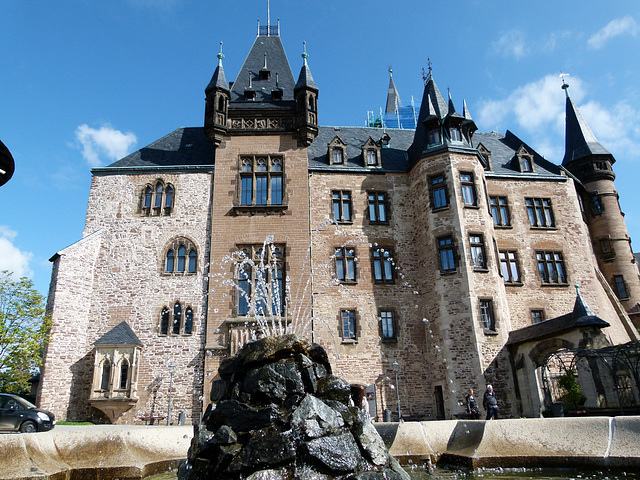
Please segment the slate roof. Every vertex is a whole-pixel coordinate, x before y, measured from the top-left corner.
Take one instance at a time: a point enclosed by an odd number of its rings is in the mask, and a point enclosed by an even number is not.
[[[610,326],[610,324],[596,315],[578,293],[574,306],[574,310],[570,313],[510,332],[508,340],[506,344],[511,345],[519,344],[534,340],[538,341],[546,338],[555,336],[570,330],[588,327],[593,327],[602,328]]]
[[[202,127],[184,127],[178,129],[145,147],[105,167],[94,168],[92,172],[106,172],[116,169],[139,169],[173,167],[184,168],[203,166],[212,166],[214,162],[214,149],[211,143],[207,138]]]
[[[283,100],[294,100],[293,90],[294,92],[295,81],[281,41],[279,36],[258,36],[245,60],[231,89],[231,102],[245,102],[245,90],[250,89],[250,75],[251,77],[251,89],[255,90],[256,94],[255,100],[246,102],[252,104],[271,101],[271,91],[276,90],[276,76],[278,80],[278,87],[283,90]],[[265,58],[266,53],[267,68],[270,72],[270,78],[266,80],[260,80],[259,71],[264,68]]]
[[[113,328],[93,343],[96,345],[142,345],[142,343],[125,320],[115,327]]]
[[[389,72],[390,77],[387,100],[386,104],[385,113],[392,114],[397,113],[398,106],[401,106],[401,100],[395,84],[393,78],[391,70]]]
[[[306,56],[305,58],[304,63],[301,69],[298,80],[295,86],[295,89],[306,87],[318,90],[318,88],[314,81],[313,76],[312,78],[311,72],[306,60]]]
[[[222,64],[222,58],[219,57],[218,65],[215,70],[211,80],[207,87],[205,89],[205,93],[212,89],[217,88],[223,89],[225,90],[229,90],[229,86],[225,76]]]
[[[566,103],[566,121],[565,144],[565,156],[561,165],[565,166],[572,162],[591,155],[605,155],[611,157],[612,163],[615,161],[610,153],[599,143],[586,122],[569,96],[567,96]]]

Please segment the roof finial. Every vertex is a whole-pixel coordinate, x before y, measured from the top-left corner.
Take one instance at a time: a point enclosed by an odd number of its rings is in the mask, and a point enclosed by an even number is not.
[[[429,78],[431,78],[432,74],[432,64],[430,59],[428,56],[428,66],[429,74]]]
[[[222,59],[224,58],[224,54],[222,53],[222,49],[223,43],[221,40],[220,45],[220,51],[217,55],[218,60],[219,58],[218,66],[222,66]]]
[[[301,55],[303,59],[304,65],[307,65],[307,59],[309,55],[308,54],[306,50],[306,41],[303,41],[303,51],[302,55]]]
[[[392,71],[392,67],[393,66],[389,65],[388,71],[390,75],[391,76],[392,76],[393,70]]]
[[[580,292],[578,283],[576,281],[576,284],[574,286],[576,290],[577,296],[580,296]]]
[[[569,94],[568,87],[569,89],[569,84],[566,83],[565,78],[566,77],[571,75],[564,73],[561,72],[559,76],[562,80],[563,84],[561,88],[566,91],[565,92],[568,99],[569,95]]]
[[[267,0],[268,14],[267,18],[268,36],[269,36],[270,18],[270,2],[271,1]]]

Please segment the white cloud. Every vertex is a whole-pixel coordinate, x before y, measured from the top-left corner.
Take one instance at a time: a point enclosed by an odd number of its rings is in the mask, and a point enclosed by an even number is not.
[[[29,277],[33,277],[33,272],[29,267],[29,261],[34,257],[32,253],[20,251],[13,243],[18,233],[8,227],[0,225],[0,270],[7,270],[13,273],[16,278],[24,276]]]
[[[628,34],[633,36],[637,35],[640,30],[640,27],[634,18],[628,15],[624,17],[613,20],[600,30],[589,38],[588,43],[589,48],[598,49],[603,47],[606,42],[610,39],[624,34]]]
[[[524,33],[518,30],[511,30],[502,34],[498,40],[494,41],[492,45],[494,53],[500,54],[506,56],[512,56],[519,59],[525,56],[529,50],[525,41]]]
[[[102,165],[104,159],[115,161],[125,156],[130,152],[130,148],[137,143],[137,139],[136,135],[130,132],[124,133],[118,130],[114,129],[109,125],[104,125],[97,129],[91,128],[86,124],[78,126],[75,133],[77,141],[81,144],[83,157],[86,159],[90,166],[94,167]]]

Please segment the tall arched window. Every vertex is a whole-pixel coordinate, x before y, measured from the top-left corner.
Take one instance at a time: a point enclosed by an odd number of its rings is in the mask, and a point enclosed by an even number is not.
[[[155,198],[154,207],[157,208],[161,208],[162,206],[163,185],[159,182],[156,186],[155,193]]]
[[[173,201],[173,189],[171,186],[167,186],[166,190],[165,191],[165,198],[164,207],[168,209],[172,207]]]
[[[172,273],[174,269],[174,254],[173,250],[169,250],[166,255],[165,272],[170,273]]]
[[[193,310],[189,307],[188,307],[185,312],[184,334],[188,334],[188,335],[192,334],[193,328]]]
[[[164,307],[161,314],[160,330],[160,334],[164,335],[168,335],[169,322],[170,310],[166,307]]]
[[[109,385],[111,369],[111,365],[108,359],[105,359],[102,366],[102,374],[100,388],[102,390],[107,390],[109,389]]]
[[[123,359],[120,366],[120,375],[119,388],[124,391],[127,387],[129,374],[129,364],[127,360]]]
[[[150,185],[145,189],[144,196],[144,208],[149,209],[151,208],[153,192],[153,190]]]
[[[188,271],[190,273],[194,273],[196,272],[197,254],[195,250],[191,250],[189,254]]]
[[[178,248],[178,254],[177,271],[180,272],[184,272],[185,270],[186,256],[186,249],[184,245],[183,245]]]
[[[174,305],[173,314],[173,322],[172,333],[178,335],[180,332],[182,312],[182,308],[181,304],[178,302]]]

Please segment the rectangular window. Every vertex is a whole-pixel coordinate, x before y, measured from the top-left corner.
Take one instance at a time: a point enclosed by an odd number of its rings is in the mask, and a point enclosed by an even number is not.
[[[351,310],[341,310],[342,335],[343,339],[356,340],[355,319],[355,311]]]
[[[599,240],[601,252],[604,258],[611,259],[609,258],[614,258],[616,256],[612,246],[611,239],[609,238],[603,238]]]
[[[599,215],[603,213],[604,211],[604,205],[602,202],[601,196],[599,195],[592,195],[590,201],[591,199],[591,212],[593,216]]]
[[[525,173],[533,171],[532,162],[531,158],[527,156],[522,156],[520,159],[521,168],[521,172]]]
[[[432,209],[434,210],[447,207],[448,205],[448,194],[444,175],[439,175],[430,178],[430,185],[431,199]]]
[[[518,264],[516,251],[501,251],[499,252],[501,267],[501,273],[504,279],[504,283],[520,283],[521,281]]]
[[[442,144],[440,129],[438,128],[436,129],[432,129],[427,132],[428,138],[428,145]]]
[[[452,237],[448,236],[449,237],[443,237],[438,239],[438,245],[440,260],[440,268],[442,272],[450,272],[456,270],[455,255],[453,242]]]
[[[532,324],[536,324],[541,323],[544,319],[544,311],[542,310],[531,310],[531,316]]]
[[[451,127],[450,130],[450,137],[452,142],[461,142],[462,140],[460,129],[455,127]]]
[[[476,200],[474,180],[473,174],[469,173],[461,172],[460,175],[461,186],[463,199],[465,206],[474,206],[477,204]]]
[[[564,265],[562,253],[560,252],[538,251],[536,254],[538,265],[538,270],[543,283],[552,284],[563,284],[567,283],[566,271]]]
[[[367,161],[367,165],[369,166],[373,166],[377,165],[377,158],[376,151],[374,150],[368,150],[366,153]]]
[[[510,226],[510,217],[508,204],[507,197],[491,196],[490,199],[491,211],[495,225],[500,227],[505,226]]]
[[[335,148],[333,151],[333,164],[342,164],[343,162],[343,150],[340,148]]]
[[[368,194],[368,209],[369,219],[370,223],[388,223],[387,214],[386,194],[378,192],[372,192]]]
[[[352,222],[351,207],[351,191],[332,191],[333,213],[333,217],[336,222]]]
[[[240,204],[243,206],[255,206],[282,205],[283,197],[283,157],[279,156],[245,156],[241,157],[240,174]]]
[[[380,313],[381,331],[383,340],[392,340],[396,338],[396,335],[394,326],[393,311],[381,311]]]
[[[284,313],[284,302],[285,292],[284,277],[285,264],[284,259],[285,245],[268,245],[265,251],[262,243],[254,245],[245,245],[236,247],[241,253],[237,260],[236,269],[237,292],[238,296],[237,307],[237,315],[242,316],[250,314],[252,310],[258,315],[279,314]]]
[[[531,227],[550,228],[556,227],[550,199],[540,198],[526,198],[525,201],[527,209],[527,213]]]
[[[493,304],[492,300],[488,299],[480,299],[480,313],[482,322],[485,330],[494,332],[496,330],[494,313],[493,308]]]
[[[629,297],[624,279],[622,275],[616,275],[613,277],[614,281],[615,292],[619,299],[628,299]]]
[[[394,268],[392,255],[389,250],[381,248],[372,250],[374,277],[375,283],[394,283]]]
[[[356,278],[355,273],[355,249],[346,247],[341,247],[335,249],[336,275],[337,279],[343,282],[355,282]]]
[[[469,240],[472,263],[473,267],[480,269],[485,269],[487,266],[483,238],[483,236],[479,234],[469,234]]]

